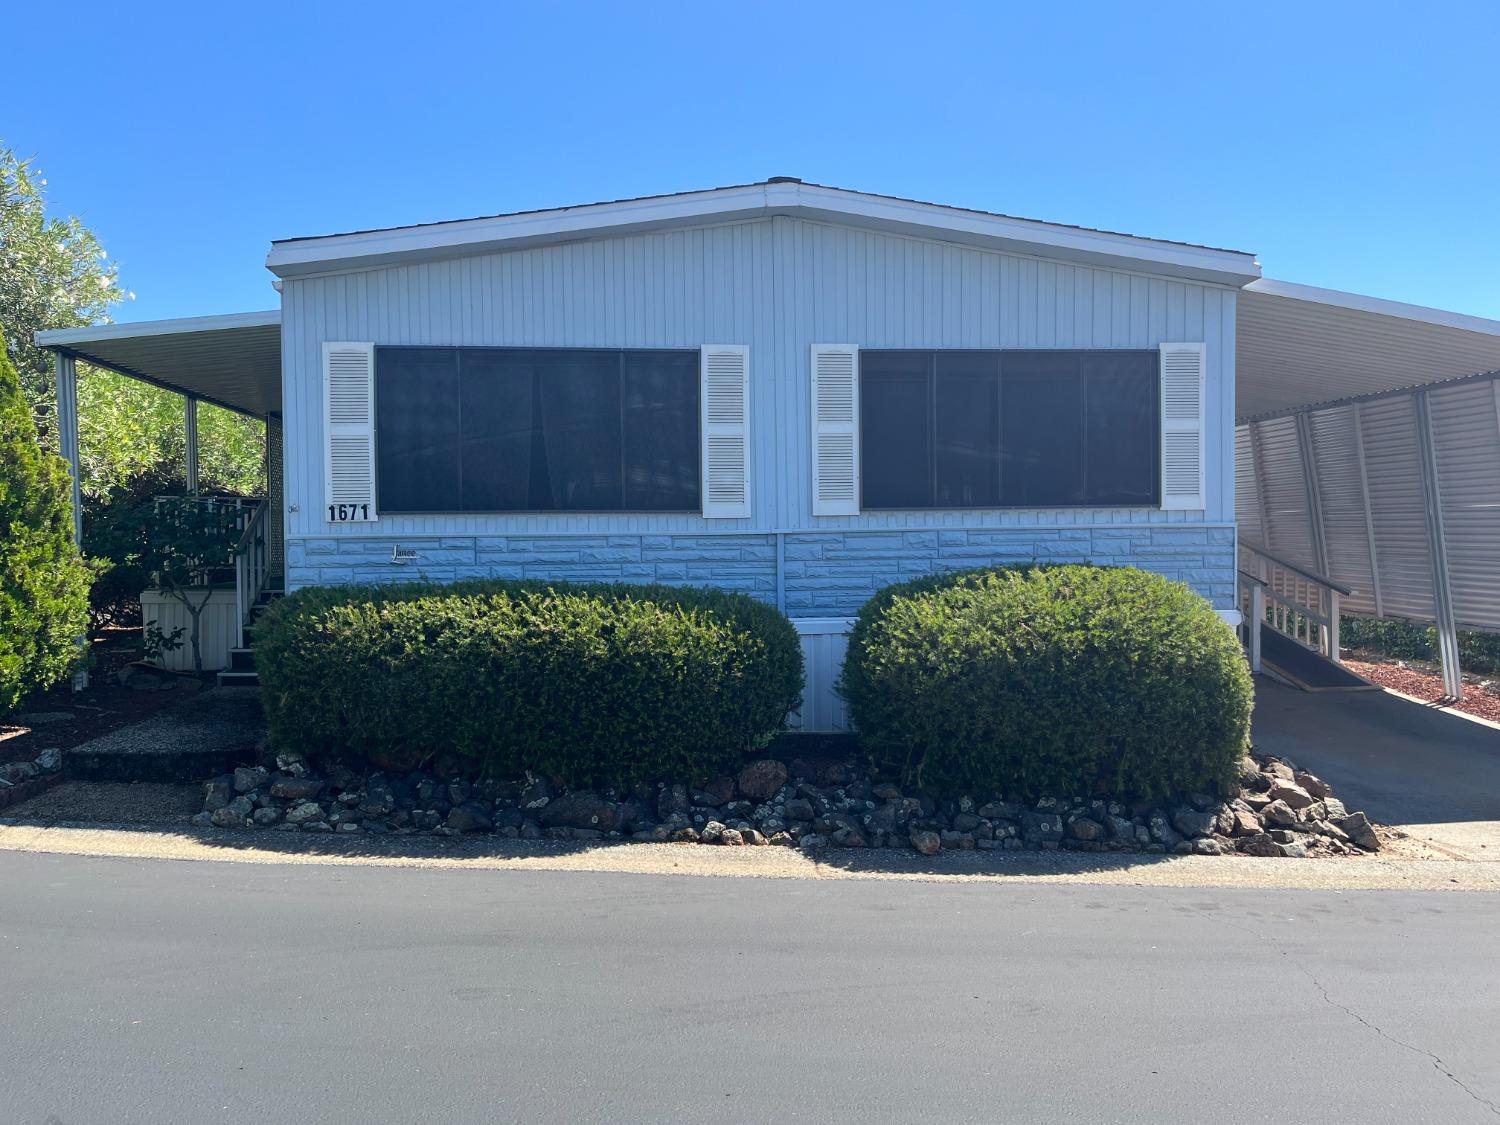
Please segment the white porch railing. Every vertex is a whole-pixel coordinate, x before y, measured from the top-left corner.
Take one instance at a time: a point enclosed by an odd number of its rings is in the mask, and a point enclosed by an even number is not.
[[[253,610],[266,588],[270,577],[267,523],[268,501],[260,498],[253,508],[246,508],[244,517],[240,523],[242,533],[235,549],[236,593],[235,613],[236,647],[244,648],[244,631]]]
[[[1339,649],[1340,598],[1352,592],[1326,576],[1307,570],[1242,541],[1239,545],[1239,584],[1242,614],[1253,627],[1247,635],[1247,645],[1252,655],[1252,667],[1258,670],[1259,658],[1258,627],[1268,625],[1336,663],[1340,662]]]

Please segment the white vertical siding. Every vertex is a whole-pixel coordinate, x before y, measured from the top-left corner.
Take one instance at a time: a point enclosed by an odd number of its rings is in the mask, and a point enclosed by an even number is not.
[[[589,241],[317,278],[287,280],[283,294],[283,362],[285,434],[289,538],[524,533],[551,531],[680,532],[705,529],[708,522],[691,515],[398,516],[336,529],[323,521],[319,349],[324,340],[367,340],[385,344],[695,348],[706,342],[749,344],[752,386],[751,518],[711,521],[715,531],[904,527],[1085,526],[1102,524],[1227,522],[1233,518],[1234,291],[1015,256],[807,221],[778,218],[689,230]],[[882,513],[818,518],[811,514],[808,413],[810,345],[833,339],[870,347],[939,348],[1153,348],[1165,341],[1205,341],[1208,347],[1208,506],[1205,512],[1129,509]]]

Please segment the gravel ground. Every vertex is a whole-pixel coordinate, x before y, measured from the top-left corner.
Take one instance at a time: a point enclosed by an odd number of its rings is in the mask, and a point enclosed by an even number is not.
[[[888,850],[829,849],[815,854],[787,848],[725,848],[686,844],[514,842],[493,839],[367,836],[352,838],[178,828],[183,787],[137,785],[132,797],[140,819],[135,825],[92,824],[80,819],[42,823],[28,802],[25,815],[0,819],[0,851],[228,862],[357,865],[504,870],[556,870],[762,878],[1041,882],[1165,886],[1359,889],[1462,890],[1500,892],[1500,862],[1442,859],[1413,841],[1396,841],[1378,857],[1307,859],[1028,852],[945,852],[933,857]],[[88,796],[64,786],[48,794],[54,812],[99,807],[107,795]]]
[[[1351,671],[1381,686],[1427,702],[1446,702],[1446,697],[1440,673],[1412,665],[1406,662],[1368,661],[1345,659],[1344,663]],[[1466,677],[1465,699],[1450,705],[1453,709],[1495,722],[1500,722],[1500,694]]]

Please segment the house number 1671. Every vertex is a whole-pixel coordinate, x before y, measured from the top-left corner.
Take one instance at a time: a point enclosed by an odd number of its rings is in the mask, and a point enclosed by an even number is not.
[[[328,504],[328,517],[331,522],[369,521],[369,503],[361,504]]]

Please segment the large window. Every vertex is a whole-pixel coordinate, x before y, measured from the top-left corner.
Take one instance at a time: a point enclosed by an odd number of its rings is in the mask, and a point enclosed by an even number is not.
[[[861,506],[872,509],[1105,506],[1155,506],[1159,499],[1158,353],[1154,351],[862,351],[860,356]]]
[[[697,351],[383,347],[376,350],[377,503],[381,512],[612,511],[695,511],[699,509],[699,360]]]

